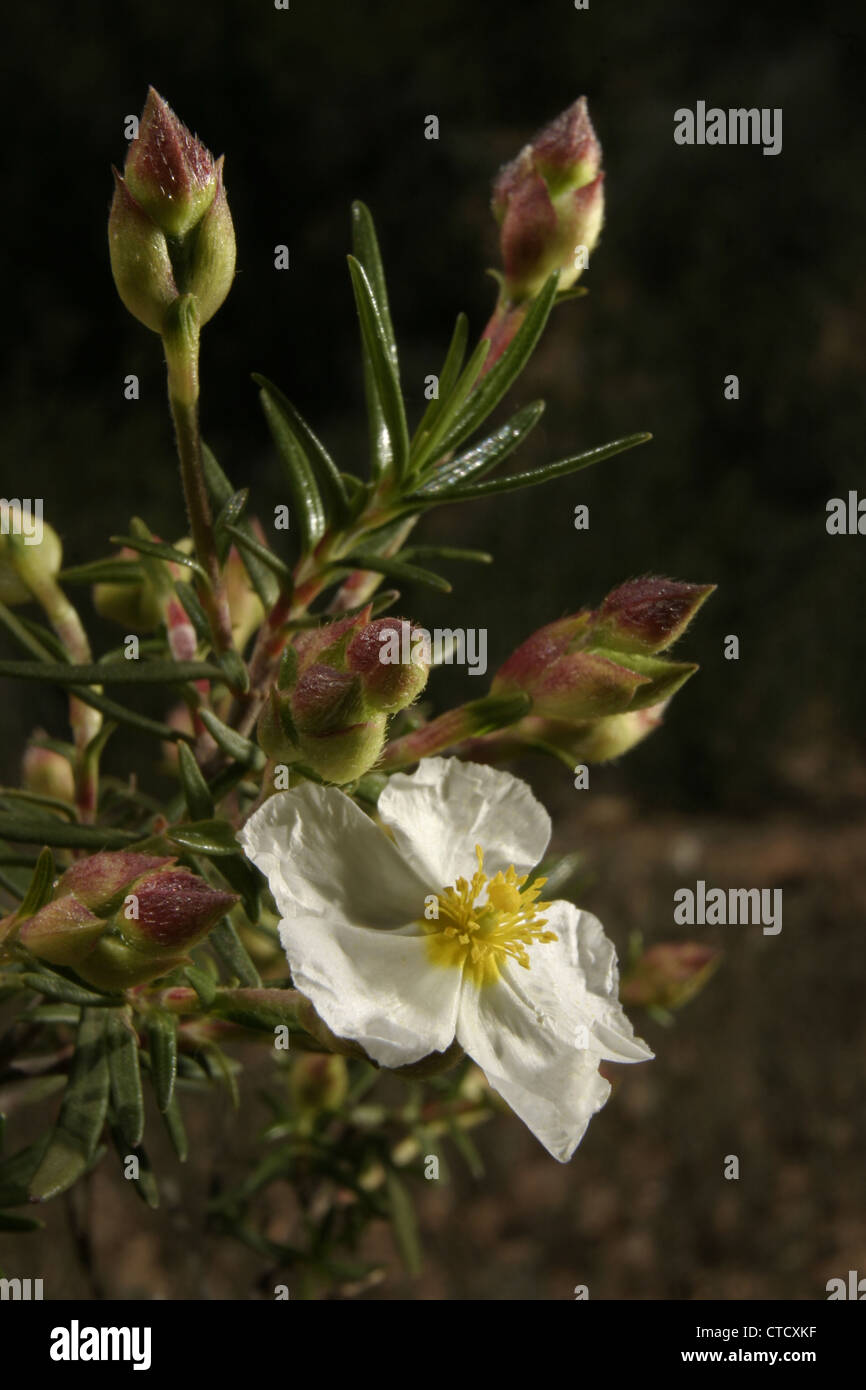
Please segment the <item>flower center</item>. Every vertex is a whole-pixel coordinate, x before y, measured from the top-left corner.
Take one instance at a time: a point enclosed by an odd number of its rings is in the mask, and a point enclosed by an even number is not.
[[[551,904],[537,900],[546,879],[538,878],[526,888],[527,875],[518,876],[513,865],[490,878],[484,873],[482,847],[475,845],[478,867],[470,882],[462,877],[435,897],[438,917],[422,922],[427,933],[430,959],[434,964],[463,969],[477,986],[492,983],[499,977],[501,967],[509,957],[526,969],[531,966],[527,947],[536,942],[557,941],[556,933],[543,930],[547,921],[538,915]]]

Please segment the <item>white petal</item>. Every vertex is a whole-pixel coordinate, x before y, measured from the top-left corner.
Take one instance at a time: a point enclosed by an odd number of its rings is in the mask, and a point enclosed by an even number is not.
[[[597,1073],[598,1056],[590,1052],[580,1052],[560,1040],[552,1030],[539,1024],[535,1015],[520,1002],[504,978],[480,990],[463,988],[457,1027],[457,1040],[482,1069],[490,1083],[551,1154],[559,1162],[566,1162],[576,1149],[593,1114],[601,1108],[610,1093],[610,1085]]]
[[[621,1062],[648,1061],[653,1055],[642,1040],[636,1037],[618,999],[619,980],[615,950],[596,917],[560,899],[542,913],[548,928],[558,936],[556,942],[536,943],[529,948],[530,969],[525,970],[510,961],[505,972],[513,994],[566,1044],[593,1051],[600,1058]]]
[[[444,1052],[454,1039],[462,972],[430,965],[425,938],[410,931],[385,932],[333,922],[323,917],[296,917],[280,924],[280,937],[289,961],[295,985],[311,1001],[320,1017],[336,1035],[358,1041],[371,1057],[385,1067],[415,1062],[435,1051]]]
[[[430,891],[382,830],[371,821],[347,795],[335,788],[308,783],[296,789],[273,795],[248,821],[238,836],[246,853],[267,878],[281,915],[289,919],[298,914],[376,928],[394,929],[424,917],[424,897]]]
[[[424,758],[415,774],[393,774],[378,801],[380,819],[392,832],[397,846],[435,892],[454,883],[458,876],[471,877],[477,867],[475,847],[479,843],[485,852],[484,867],[489,876],[513,864],[521,874],[532,868],[541,858],[551,837],[551,819],[524,782],[498,769],[453,758]]]

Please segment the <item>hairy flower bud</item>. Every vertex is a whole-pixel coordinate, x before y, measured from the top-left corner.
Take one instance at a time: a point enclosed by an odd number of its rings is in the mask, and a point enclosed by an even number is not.
[[[383,662],[384,638],[409,636],[411,625],[396,618],[369,621],[369,604],[362,612],[298,634],[291,649],[293,664],[280,689],[274,689],[257,723],[259,743],[272,760],[289,765],[300,762],[327,780],[342,785],[361,777],[378,759],[384,746],[388,715],[411,704],[426,684],[428,669],[426,661],[416,659],[408,642],[407,661]]]
[[[657,655],[680,635],[715,586],[699,586],[662,579],[646,578],[618,586],[596,611],[585,610],[541,628],[516,649],[495,675],[491,688],[493,694],[524,692],[532,699],[531,716],[563,721],[573,724],[650,708],[670,698],[697,668],[694,664],[672,661]]]
[[[622,584],[608,595],[595,616],[593,631],[594,641],[622,652],[654,653],[668,648],[678,639],[715,586],[690,584],[656,577],[647,577]]]
[[[115,171],[115,192],[109,219],[109,242],[112,270],[120,296],[129,311],[154,332],[165,333],[168,311],[179,297],[190,294],[196,296],[199,324],[205,324],[222,304],[231,286],[235,265],[235,235],[223,183],[223,158],[216,160],[180,121],[165,101],[150,87],[137,138],[130,145],[122,176]]]
[[[584,96],[543,129],[500,173],[494,186],[492,207],[500,226],[500,244],[505,272],[505,291],[509,300],[518,301],[535,296],[553,270],[560,270],[559,289],[568,288],[576,281],[600,235],[604,213],[601,149],[591,122]]]
[[[10,924],[21,942],[34,956],[53,964],[71,967],[82,980],[101,989],[122,990],[159,978],[187,960],[186,952],[199,942],[238,900],[236,894],[213,888],[188,870],[174,868],[174,858],[131,852],[105,852],[75,862],[57,881],[53,898],[28,919]]]
[[[430,668],[414,641],[415,632],[407,621],[394,618],[382,618],[369,623],[354,636],[347,647],[346,658],[349,669],[360,677],[365,703],[369,709],[390,714],[402,710],[414,702],[426,686]]]

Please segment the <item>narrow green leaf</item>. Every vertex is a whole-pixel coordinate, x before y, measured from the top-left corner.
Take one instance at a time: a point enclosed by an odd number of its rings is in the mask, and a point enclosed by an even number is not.
[[[4,604],[0,602],[0,622],[15,640],[25,649],[40,661],[51,661],[53,655],[50,643],[46,640],[50,634],[36,635],[30,630],[30,626],[20,619]]]
[[[44,1223],[36,1218],[14,1214],[9,1212],[0,1212],[0,1232],[15,1234],[29,1233],[44,1227]]]
[[[144,555],[170,563],[178,564],[190,568],[204,583],[209,583],[207,573],[195,557],[165,542],[152,540],[142,536],[112,536],[111,543],[131,548]]]
[[[471,478],[480,478],[497,466],[521,445],[540,419],[545,407],[543,401],[537,401],[515,413],[507,423],[492,433],[477,445],[435,470],[407,500],[410,504],[414,497],[423,497],[440,492],[462,483]]]
[[[396,354],[389,349],[388,331],[380,315],[368,276],[359,261],[350,255],[348,262],[364,346],[369,361],[379,407],[389,437],[394,473],[398,480],[405,476],[409,459],[409,438],[404,405],[400,388]]]
[[[60,813],[64,819],[72,821],[76,820],[77,814],[75,807],[57,797],[50,796],[15,788],[0,788],[0,800],[4,803],[13,803],[20,802],[35,807],[37,812],[41,809],[48,811]]]
[[[449,451],[444,442],[475,386],[490,350],[490,340],[482,339],[476,346],[452,391],[430,430],[419,437],[413,452],[411,463],[413,473],[421,474],[430,461],[435,461]]]
[[[206,1010],[211,1008],[217,994],[217,981],[205,971],[195,966],[187,966],[185,970],[185,975],[194,989],[202,1005]]]
[[[485,376],[449,430],[444,443],[444,449],[454,449],[479,427],[496,406],[525,367],[544,329],[555,299],[558,276],[556,271],[548,280],[528,311],[526,317],[506,350]]]
[[[58,581],[64,584],[92,585],[97,583],[128,584],[142,583],[144,575],[143,567],[136,561],[111,557],[62,570],[58,576]]]
[[[198,821],[212,818],[214,811],[213,798],[192,751],[184,743],[178,747],[178,768],[188,811],[191,818]]]
[[[57,1123],[43,1158],[29,1184],[30,1196],[36,1200],[45,1200],[67,1190],[86,1170],[94,1157],[107,1114],[110,1082],[105,1036],[105,1014],[100,1010],[86,1009],[82,1012],[70,1074]]]
[[[378,304],[380,317],[385,335],[394,344],[393,326],[391,322],[380,252],[371,215],[364,204],[357,202],[352,206],[352,242],[354,255],[365,271]],[[362,353],[365,395],[367,407],[371,471],[374,481],[384,475],[391,466],[393,454],[391,442],[381,405],[372,361],[362,332]],[[394,365],[396,369],[396,346],[394,346]]]
[[[159,1208],[159,1192],[155,1175],[145,1149],[139,1145],[130,1145],[122,1131],[110,1115],[109,1124],[113,1143],[123,1166],[123,1175],[126,1181],[130,1182],[134,1190],[150,1209],[155,1210]],[[138,1177],[128,1176],[128,1161],[131,1157],[137,1160]]]
[[[176,1093],[163,1114],[163,1118],[166,1128],[175,1151],[180,1161],[185,1162],[188,1156],[188,1142]]]
[[[30,884],[18,910],[18,919],[22,921],[36,913],[51,897],[53,881],[56,873],[54,857],[50,849],[46,846],[39,855]]]
[[[301,552],[306,555],[313,550],[324,534],[327,522],[325,508],[312,466],[280,408],[267,389],[261,389],[259,395],[266,420],[282,463],[300,536]]]
[[[70,686],[82,684],[177,684],[198,680],[221,680],[222,674],[220,667],[203,662],[145,661],[129,660],[117,663],[61,664],[0,660],[0,676]]]
[[[254,558],[277,579],[281,590],[291,592],[293,582],[291,569],[272,552],[254,538],[247,535],[241,528],[228,524],[224,529],[234,539],[242,556]]]
[[[177,1058],[178,1022],[176,1016],[162,1009],[152,1009],[147,1016],[148,1041],[151,1064],[151,1074],[159,1110],[165,1115],[173,1101],[177,1069]]]
[[[391,1225],[398,1250],[408,1273],[414,1277],[421,1273],[422,1259],[418,1228],[412,1200],[406,1187],[392,1168],[387,1174],[387,1187]]]
[[[240,894],[243,908],[248,919],[253,924],[259,921],[261,908],[262,876],[242,857],[235,857],[226,855],[219,858],[218,872],[224,878],[231,889]]]
[[[240,1097],[235,1068],[230,1060],[216,1044],[204,1045],[201,1051],[201,1057],[211,1079],[220,1082],[225,1085],[228,1091],[235,1111],[239,1108]]]
[[[275,410],[281,417],[286,430],[294,439],[298,448],[302,451],[318,484],[330,514],[339,526],[347,519],[350,509],[350,502],[342,474],[324,446],[295,407],[279,389],[263,375],[253,372],[253,379],[270,398]],[[279,449],[280,441],[276,440]]]
[[[39,818],[27,818],[13,813],[0,813],[0,837],[18,843],[49,845],[68,848],[113,849],[125,847],[140,837],[136,832],[112,828],[65,823],[51,817]]]
[[[140,1144],[144,1130],[145,1116],[142,1083],[140,1071],[138,1041],[133,1027],[130,1008],[111,1010],[106,1017],[106,1039],[109,1066],[111,1101],[115,1126],[124,1144],[133,1149]]]
[[[176,596],[184,609],[195,631],[199,642],[210,645],[212,636],[206,614],[191,584],[181,580],[177,580],[174,587]]]
[[[207,488],[217,511],[224,506],[236,490],[224,473],[212,452],[206,444],[202,443],[201,450],[203,471]],[[266,610],[270,608],[276,600],[278,589],[272,574],[250,553],[241,552],[241,557],[250,580]],[[240,529],[250,539],[255,539],[251,522],[245,519],[240,522]]]
[[[45,997],[88,1008],[98,1008],[115,1007],[123,1003],[121,996],[96,993],[76,984],[53,972],[25,971],[20,976],[21,981],[29,988]]]
[[[523,489],[566,476],[642,444],[653,437],[648,433],[637,433],[564,460],[524,473],[509,475],[486,482],[451,489],[425,498],[420,504],[417,498],[411,499],[413,510],[425,506],[470,500]]]
[[[401,559],[414,562],[418,558],[429,558],[439,560],[452,560],[488,564],[492,564],[494,556],[490,553],[477,550],[446,546],[422,545],[405,549],[401,553]]]
[[[174,843],[192,852],[209,856],[240,855],[242,851],[230,822],[218,819],[209,819],[196,822],[185,823],[171,827],[165,831],[166,837]]]
[[[412,445],[413,451],[426,433],[428,436],[432,429],[453,391],[463,365],[468,337],[468,318],[464,312],[458,315],[453,334],[444,363],[439,375],[437,396],[430,400],[413,436]]]
[[[115,723],[134,728],[153,735],[162,740],[195,743],[194,735],[165,724],[119,704],[91,687],[70,686],[70,691],[83,702],[99,710]]]
[[[356,199],[351,207],[353,249],[355,257],[365,271],[382,325],[386,350],[393,363],[397,366],[397,346],[390,311],[383,265],[380,249],[373,219],[369,209],[362,201]]]
[[[385,557],[358,551],[343,557],[339,561],[339,566],[368,570],[402,582],[418,583],[442,592],[451,592],[452,586],[447,580],[431,571],[395,558]]]
[[[202,721],[221,750],[229,756],[246,765],[260,767],[264,762],[262,751],[253,743],[222,722],[211,711],[203,709],[199,712]]]
[[[241,985],[257,988],[261,987],[261,979],[257,970],[233,925],[228,918],[224,918],[210,933],[209,942],[228,971],[237,978]]]
[[[24,1148],[0,1161],[0,1207],[19,1206],[29,1201],[29,1184],[47,1150],[51,1135],[49,1130]]]
[[[231,545],[231,539],[225,531],[226,525],[238,525],[241,520],[249,499],[249,488],[244,488],[232,494],[221,508],[214,522],[214,531],[220,565],[224,563]]]

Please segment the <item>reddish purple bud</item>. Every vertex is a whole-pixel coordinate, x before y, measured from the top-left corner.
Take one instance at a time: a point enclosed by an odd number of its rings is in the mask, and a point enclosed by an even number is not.
[[[352,638],[347,649],[346,658],[349,669],[361,677],[365,706],[372,711],[390,713],[404,709],[414,701],[425,687],[429,672],[429,636],[420,629],[412,629],[409,621],[389,616],[369,623]]]
[[[323,663],[342,669],[345,665],[345,651],[351,639],[369,623],[372,604],[368,604],[361,612],[325,624],[319,627],[300,632],[294,638],[293,647],[297,656],[298,670],[303,672],[315,663]]]
[[[165,868],[175,862],[174,857],[161,857],[141,853],[105,851],[75,862],[61,877],[57,883],[55,896],[59,898],[72,893],[87,906],[105,912],[112,909],[123,892],[145,873]]]
[[[140,950],[169,949],[174,952],[183,952],[201,938],[227,913],[237,900],[238,895],[213,888],[200,877],[184,869],[175,869],[149,874],[135,886],[113,921],[127,943]]]
[[[141,120],[138,138],[131,143],[124,170],[127,186],[139,205],[168,236],[181,237],[199,221],[212,202],[217,184],[216,164],[210,152],[187,128],[154,89],[150,86]]]
[[[647,577],[622,584],[607,596],[596,615],[593,627],[593,643],[622,652],[654,653],[666,649],[681,635],[705,600],[715,589],[715,585],[698,585],[654,577]]]
[[[506,302],[518,302],[536,295],[552,271],[560,271],[559,289],[569,288],[588,264],[589,255],[597,243],[603,222],[604,206],[601,149],[589,117],[585,98],[581,98],[542,130],[500,173],[494,185],[492,207],[501,228],[500,245],[504,268]]]
[[[546,181],[551,193],[555,194],[565,187],[579,188],[593,180],[600,170],[602,151],[589,115],[586,97],[581,97],[546,126],[531,142],[533,162]]]

